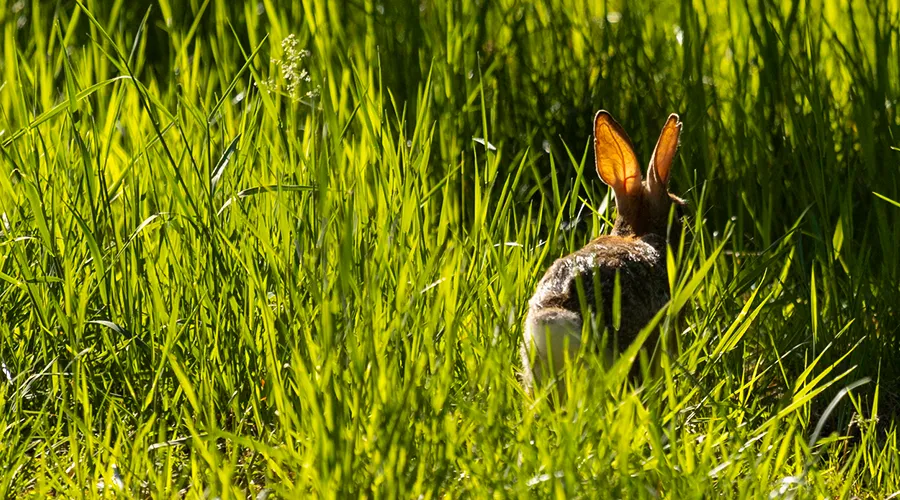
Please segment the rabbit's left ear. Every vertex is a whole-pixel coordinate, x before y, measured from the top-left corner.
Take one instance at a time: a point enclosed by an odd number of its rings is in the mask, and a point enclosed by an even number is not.
[[[599,110],[595,116],[594,125],[594,139],[596,166],[597,171],[602,180],[612,188],[617,200],[617,204],[626,203],[628,199],[635,199],[641,196],[642,177],[639,165],[630,140],[624,130],[606,110]]]
[[[678,115],[673,113],[669,116],[665,125],[662,130],[652,157],[648,174],[649,182],[665,188],[668,184],[670,170],[679,142],[679,138],[682,126]]]

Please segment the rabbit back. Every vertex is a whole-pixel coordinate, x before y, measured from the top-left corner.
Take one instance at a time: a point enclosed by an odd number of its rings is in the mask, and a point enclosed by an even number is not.
[[[529,303],[529,316],[540,317],[542,311],[565,311],[582,319],[582,301],[592,314],[600,313],[603,322],[612,335],[612,311],[615,275],[619,274],[621,303],[619,328],[614,338],[620,349],[628,346],[640,331],[669,299],[669,291],[665,258],[666,243],[663,237],[651,234],[640,238],[612,236],[599,237],[580,250],[556,260],[545,273]],[[596,310],[598,303],[602,309]],[[552,312],[558,317],[560,312]]]

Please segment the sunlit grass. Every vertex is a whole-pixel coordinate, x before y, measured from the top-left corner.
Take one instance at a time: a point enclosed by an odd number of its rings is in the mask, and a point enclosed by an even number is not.
[[[863,3],[669,3],[625,7],[554,0],[532,4],[517,2],[200,2],[0,2],[0,457],[0,496],[246,497],[263,491],[282,497],[396,496],[687,498],[785,495],[883,498],[900,489],[896,425],[900,286],[900,178],[897,174],[898,5]],[[667,113],[679,111],[685,124],[672,187],[692,204],[684,240],[673,242],[669,266],[673,300],[658,322],[678,348],[662,358],[662,371],[637,388],[629,384],[627,356],[608,372],[589,356],[589,371],[567,373],[570,396],[560,408],[547,391],[527,397],[517,382],[518,346],[527,300],[549,262],[609,230],[614,204],[594,171],[589,122],[599,108],[610,109],[630,132],[644,163]]]

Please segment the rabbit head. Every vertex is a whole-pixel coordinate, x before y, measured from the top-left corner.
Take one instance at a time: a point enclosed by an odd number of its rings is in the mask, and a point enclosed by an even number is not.
[[[679,141],[682,125],[677,114],[671,114],[662,130],[650,161],[646,179],[642,179],[641,171],[631,141],[623,129],[607,111],[601,110],[596,114],[594,122],[594,138],[596,169],[602,180],[612,188],[616,197],[617,218],[612,231],[612,235],[640,237],[651,234],[667,237],[669,212],[674,203],[679,210],[684,201],[668,192],[669,175]],[[680,218],[677,212],[673,225],[674,234],[680,233]]]

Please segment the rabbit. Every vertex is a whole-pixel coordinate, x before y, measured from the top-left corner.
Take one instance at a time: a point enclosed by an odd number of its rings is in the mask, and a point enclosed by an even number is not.
[[[608,328],[612,345],[624,350],[635,338],[641,330],[669,300],[666,253],[668,236],[677,242],[681,229],[681,209],[686,201],[668,193],[669,174],[679,142],[682,124],[677,114],[670,114],[663,128],[650,161],[646,180],[642,177],[637,158],[627,134],[607,111],[601,109],[594,118],[594,140],[596,169],[602,180],[612,188],[615,195],[617,216],[611,234],[598,237],[579,250],[555,261],[544,274],[530,300],[521,343],[522,382],[529,394],[535,385],[544,383],[560,374],[566,354],[572,360],[581,347],[584,318],[581,311],[590,312],[589,325],[599,319],[599,326]],[[617,273],[619,274],[620,318],[618,330],[613,329],[612,314],[613,292]],[[678,214],[669,228],[668,222],[670,209],[674,203]],[[608,349],[603,355],[608,367],[613,361],[613,352]],[[655,345],[658,331],[648,338],[646,345]],[[565,387],[558,381],[561,396],[565,398]],[[598,299],[602,310],[597,318]]]

